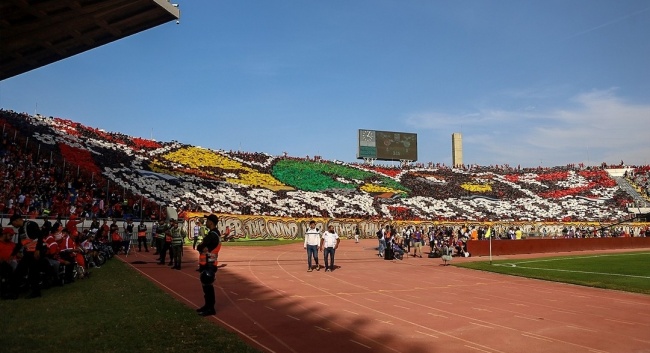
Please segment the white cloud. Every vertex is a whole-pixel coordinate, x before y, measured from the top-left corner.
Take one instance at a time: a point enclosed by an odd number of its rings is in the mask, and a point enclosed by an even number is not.
[[[464,162],[483,165],[502,164],[529,166],[556,166],[571,163],[584,163],[590,165],[596,165],[604,162],[612,164],[622,160],[628,164],[650,164],[650,104],[634,104],[627,102],[616,95],[617,89],[611,89],[583,93],[569,99],[564,106],[545,107],[538,105],[532,111],[527,104],[520,110],[485,109],[473,114],[453,115],[434,112],[417,114],[407,117],[406,123],[418,129],[432,129],[450,133],[457,130],[458,126],[463,126]]]

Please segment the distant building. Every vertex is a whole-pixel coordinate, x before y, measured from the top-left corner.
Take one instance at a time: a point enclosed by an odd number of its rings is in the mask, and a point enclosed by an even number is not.
[[[463,156],[462,137],[462,133],[452,133],[452,167],[463,166]]]

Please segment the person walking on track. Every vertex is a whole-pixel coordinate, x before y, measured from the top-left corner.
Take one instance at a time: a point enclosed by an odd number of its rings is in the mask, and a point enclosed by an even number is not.
[[[324,252],[325,272],[330,272],[334,270],[334,264],[335,250],[339,247],[340,239],[338,235],[334,230],[334,225],[329,225],[327,231],[323,233],[321,241],[321,248]]]

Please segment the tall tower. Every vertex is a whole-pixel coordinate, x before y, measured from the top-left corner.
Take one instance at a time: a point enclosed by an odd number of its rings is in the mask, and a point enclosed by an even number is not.
[[[463,156],[462,137],[462,133],[452,133],[452,166],[455,167],[463,165]]]

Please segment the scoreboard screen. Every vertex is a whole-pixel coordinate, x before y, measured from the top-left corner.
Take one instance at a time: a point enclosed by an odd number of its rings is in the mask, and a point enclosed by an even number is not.
[[[382,131],[359,129],[357,159],[371,158],[379,160],[392,161],[404,160],[413,161],[417,161],[417,134],[413,133],[396,132]]]

